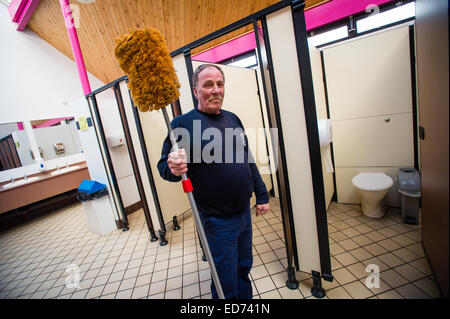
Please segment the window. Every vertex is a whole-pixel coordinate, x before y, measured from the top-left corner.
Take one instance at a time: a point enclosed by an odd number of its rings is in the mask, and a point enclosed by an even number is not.
[[[320,47],[351,38],[357,37],[364,33],[404,23],[415,18],[415,2],[410,0],[404,0],[402,1],[394,1],[380,6],[374,5],[368,5],[365,11],[355,15],[350,16],[337,22],[322,26],[318,29],[314,30],[308,32],[308,42],[316,47]]]
[[[253,55],[252,56],[241,59],[234,62],[229,63],[228,65],[233,66],[243,67],[246,68],[251,67],[257,64],[256,57],[257,56]]]
[[[349,37],[348,36],[348,30],[347,26],[343,26],[314,36],[309,37],[308,40],[309,43],[315,46],[319,46],[323,44]]]
[[[357,21],[356,23],[357,33],[361,33],[387,25],[400,21],[411,18],[415,16],[415,2],[411,2],[406,4],[390,10],[384,12],[378,13],[373,14],[366,18]]]
[[[226,60],[220,61],[219,63],[221,64],[245,68],[252,68],[258,65],[258,63],[255,50],[254,50],[247,52]]]

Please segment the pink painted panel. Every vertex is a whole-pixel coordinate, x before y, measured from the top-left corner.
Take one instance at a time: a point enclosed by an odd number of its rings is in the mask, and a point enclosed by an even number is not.
[[[84,94],[85,95],[90,94],[91,90],[85,66],[79,43],[75,26],[73,19],[72,14],[68,0],[60,0],[60,3],[69,38],[78,72]]]
[[[24,130],[23,123],[21,122],[17,122],[18,130],[21,131],[19,130]]]
[[[32,15],[37,7],[40,1],[41,0],[28,0],[28,1],[22,11],[18,20],[18,24],[17,31],[23,31],[25,28]]]
[[[256,46],[254,32],[251,32],[232,40],[228,42],[217,46],[209,50],[193,56],[192,58],[193,60],[206,62],[215,63],[226,60],[244,53],[254,50]]]
[[[65,118],[61,118],[51,119],[33,128],[38,128],[49,127],[55,124],[59,123],[64,120],[74,118],[72,117],[63,117]]]
[[[12,0],[9,6],[8,5],[8,10],[11,18],[13,22],[17,22],[23,9],[27,3],[29,1],[25,0]]]
[[[364,12],[369,5],[380,5],[386,3],[394,1],[392,0],[357,0],[359,1],[351,0],[332,0],[328,2],[313,8],[305,11],[305,17],[306,27],[307,31],[314,29],[327,24],[333,22],[337,21],[341,19],[357,13]]]

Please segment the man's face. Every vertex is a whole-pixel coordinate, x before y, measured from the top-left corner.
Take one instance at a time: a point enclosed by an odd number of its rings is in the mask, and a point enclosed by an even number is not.
[[[197,86],[194,89],[194,93],[199,102],[198,109],[203,112],[208,113],[215,114],[219,114],[221,109],[224,96],[224,80],[222,74],[219,70],[214,67],[208,67],[202,70],[198,76]]]

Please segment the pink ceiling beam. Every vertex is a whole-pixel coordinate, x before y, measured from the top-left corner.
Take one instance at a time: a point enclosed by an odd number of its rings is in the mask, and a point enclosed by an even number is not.
[[[205,62],[215,63],[226,60],[244,53],[254,50],[256,46],[254,31],[244,35],[222,44],[215,47],[211,49],[193,56],[192,59],[195,60]]]
[[[27,0],[12,0],[9,6],[8,5],[8,10],[11,18],[13,22],[17,22],[23,9],[27,3],[29,1]]]
[[[91,90],[85,66],[81,50],[78,39],[74,21],[73,22],[72,12],[68,0],[60,0],[60,3],[69,38],[78,72],[84,94],[85,95],[90,94]]]
[[[307,32],[308,31],[339,20],[358,13],[363,12],[368,8],[390,2],[394,0],[357,0],[359,1],[351,0],[333,0],[305,11],[305,19]]]
[[[25,28],[31,17],[38,5],[40,1],[41,0],[28,0],[23,8],[17,21],[18,24],[17,31],[23,31]]]
[[[49,127],[58,123],[59,123],[64,120],[74,118],[72,117],[63,117],[65,118],[61,118],[51,119],[33,128],[38,128]]]

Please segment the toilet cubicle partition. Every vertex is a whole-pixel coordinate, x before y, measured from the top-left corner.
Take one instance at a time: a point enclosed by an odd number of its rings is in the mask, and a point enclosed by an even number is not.
[[[278,140],[271,136],[274,154],[278,154],[276,176],[276,180],[280,194],[280,206],[282,215],[288,266],[287,271],[287,287],[294,289],[298,286],[294,270],[311,273],[314,280],[313,294],[320,297],[325,294],[321,286],[321,278],[332,281],[325,199],[314,93],[304,17],[304,1],[282,1],[193,42],[171,53],[181,86],[178,103],[181,112],[185,113],[197,105],[197,101],[193,95],[191,79],[193,70],[190,54],[191,50],[197,47],[246,25],[253,24],[257,42],[257,50],[269,123],[270,127],[277,129]],[[259,24],[263,25],[260,32]]]
[[[155,224],[159,224],[160,229],[159,234],[161,238],[161,245],[163,238],[166,234],[166,224],[171,222],[174,230],[179,228],[177,217],[183,214],[190,209],[189,202],[180,183],[174,183],[163,180],[159,175],[157,164],[161,156],[163,142],[167,135],[167,128],[161,111],[141,112],[135,107],[128,88],[125,82],[121,82],[120,89],[129,98],[124,98],[124,117],[127,121],[126,125],[130,131],[130,137],[134,142],[134,149],[136,153],[137,161],[147,200],[151,217]]]
[[[101,111],[97,101],[97,95],[109,89],[113,89],[116,102],[124,134],[130,160],[139,194],[141,200],[145,218],[150,235],[150,241],[155,241],[159,239],[156,235],[155,228],[159,228],[160,244],[165,246],[167,243],[165,236],[166,232],[164,220],[161,213],[153,178],[147,159],[148,155],[141,142],[142,138],[139,134],[139,117],[133,113],[137,110],[134,106],[129,92],[124,93],[124,85],[128,80],[128,76],[124,76],[86,95],[89,102],[91,112],[97,134],[102,146],[102,154],[109,170],[108,175],[111,177],[115,198],[121,211],[123,227],[128,228],[128,223],[120,194],[119,188],[109,152],[105,132],[102,124]],[[123,94],[126,95],[124,104]]]
[[[257,50],[262,87],[268,116],[269,126],[277,130],[277,138],[270,136],[276,165],[276,182],[278,188],[285,240],[287,263],[287,286],[295,290],[298,286],[295,272],[300,271],[312,274],[314,284],[312,294],[319,297],[325,296],[321,284],[321,278],[332,281],[325,199],[314,93],[304,17],[304,0],[289,1],[285,0],[277,3],[172,52],[171,56],[181,85],[179,98],[172,106],[172,114],[185,113],[198,104],[192,92],[191,80],[193,69],[190,53],[192,49],[248,24],[253,24],[257,43]],[[153,229],[158,228],[160,237],[166,234],[164,216],[182,213],[189,208],[187,200],[178,184],[163,181],[156,174],[155,164],[161,153],[161,146],[167,132],[159,128],[163,120],[162,115],[157,112],[140,113],[134,106],[131,95],[124,99],[127,77],[125,76],[86,96],[94,102],[90,105],[99,113],[95,101],[95,93],[100,90],[113,87],[119,110],[136,181],[142,202],[146,219],[152,238],[156,237]],[[100,132],[99,137],[103,142],[107,153],[105,137]],[[98,115],[94,125],[101,125]]]
[[[115,198],[118,202],[117,205],[121,210],[124,222],[124,226],[128,226],[128,224],[120,194],[116,176],[109,151],[104,128],[101,119],[102,109],[97,100],[97,95],[112,88],[119,115],[133,172],[144,214],[151,237],[150,241],[157,241],[159,236],[161,246],[168,244],[166,237],[166,222],[172,222],[174,230],[180,229],[177,217],[189,210],[189,203],[185,194],[179,184],[165,181],[160,177],[156,166],[161,154],[163,141],[167,134],[167,129],[161,111],[147,112],[141,112],[135,107],[127,85],[128,77],[124,76],[92,92],[86,96],[90,104],[93,116],[99,139],[102,143],[104,161],[108,164],[110,177],[114,186]],[[174,109],[172,105],[172,112],[174,115]]]
[[[91,117],[99,143],[100,150],[111,188],[112,197],[114,201],[114,207],[117,209],[118,213],[117,227],[122,229],[124,231],[128,230],[128,220],[125,213],[125,210],[120,191],[116,175],[109,150],[107,144],[105,133],[100,115],[97,101],[95,93],[99,93],[111,87],[109,84],[103,87],[86,95],[87,100]]]

